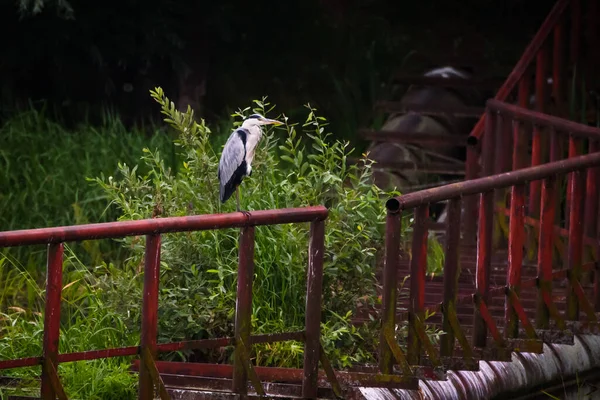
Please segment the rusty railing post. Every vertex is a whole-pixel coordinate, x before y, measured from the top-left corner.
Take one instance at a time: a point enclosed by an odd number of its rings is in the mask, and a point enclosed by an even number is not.
[[[489,278],[491,263],[492,242],[494,211],[494,190],[480,194],[479,225],[477,247],[476,286],[476,296],[479,296],[487,306],[489,294]],[[488,109],[486,115],[485,134],[483,142],[483,176],[489,176],[493,173],[494,157],[494,130],[495,115]],[[474,313],[474,326],[473,343],[474,347],[485,347],[487,335],[487,327],[477,307]]]
[[[419,365],[421,356],[421,342],[417,333],[419,325],[424,324],[424,307],[425,283],[427,262],[428,226],[429,206],[427,204],[416,207],[413,231],[412,248],[412,257],[410,263],[410,276],[409,323],[409,327],[407,345],[407,358],[410,365]]]
[[[538,270],[537,274],[538,282],[538,291],[536,321],[536,328],[541,329],[549,329],[550,313],[545,300],[552,300],[551,294],[552,290],[552,267],[554,240],[554,225],[556,209],[556,201],[557,181],[556,177],[551,177],[543,180],[542,191],[541,215],[539,235],[538,254]]]
[[[512,187],[511,196],[509,237],[508,250],[508,264],[507,285],[509,289],[514,291],[518,296],[521,282],[523,259],[523,248],[525,236],[525,185],[516,185]],[[506,327],[505,334],[506,338],[514,338],[518,337],[518,317],[515,312],[509,297],[507,295],[505,307],[505,313]]]
[[[155,360],[157,356],[158,312],[159,279],[160,275],[160,254],[161,236],[157,234],[146,235],[143,299],[141,329],[141,339],[142,359],[144,356],[144,349],[149,350],[145,353],[148,354]],[[150,400],[154,399],[154,383],[152,379],[151,372],[145,367],[145,363],[141,361],[139,372],[139,400]]]
[[[398,286],[397,273],[399,266],[401,223],[401,219],[402,215],[401,211],[393,212],[388,210],[386,222],[385,247],[384,265],[383,269],[382,280],[383,291],[382,296],[382,321],[380,334],[379,353],[379,367],[382,374],[392,374],[394,361],[393,355],[386,339],[386,332],[395,332],[396,301]]]
[[[555,103],[555,107],[557,108],[557,115],[563,117],[568,115],[565,104],[565,99],[563,95],[563,74],[565,62],[564,55],[564,23],[562,17],[555,26],[553,34],[552,76],[552,91]]]
[[[464,203],[465,212],[464,225],[464,238],[466,243],[474,243],[476,240],[477,224],[478,204],[476,195],[465,196]],[[480,154],[479,145],[468,144],[466,148],[465,180],[469,180],[476,179],[479,175],[479,166]]]
[[[598,185],[600,174],[599,168],[590,168],[587,173],[586,188],[586,194],[585,215],[584,222],[585,220],[584,230],[585,236],[591,237],[595,237],[597,228],[598,206],[599,197],[598,192]],[[599,142],[595,140],[590,140],[588,153],[593,153],[600,150]]]
[[[543,45],[537,53],[536,64],[535,94],[536,102],[535,107],[536,111],[543,112],[545,104],[547,79],[547,46]],[[544,151],[542,144],[543,140],[540,127],[534,124],[533,129],[531,166],[536,166],[542,164],[544,159],[543,155]],[[534,217],[539,217],[541,181],[535,181],[530,183],[529,204],[529,214]]]
[[[305,325],[304,369],[302,387],[302,394],[303,398],[316,398],[318,387],[318,370],[321,344],[320,339],[320,335],[323,265],[324,241],[324,219],[311,222],[310,231],[309,256],[307,275],[307,283]]]
[[[579,60],[580,53],[581,35],[581,0],[570,0],[571,10],[571,32],[570,59],[572,65],[577,65]]]
[[[446,226],[446,234],[445,253],[443,275],[444,294],[443,295],[443,330],[446,334],[442,337],[440,350],[441,356],[451,357],[453,354],[455,338],[449,313],[450,308],[455,309],[458,292],[460,271],[459,259],[460,237],[461,203],[461,198],[454,198],[449,201],[448,208],[448,218]]]
[[[516,170],[524,168],[528,166],[527,157],[527,142],[522,125],[518,120],[512,120],[513,134],[513,148],[512,169]],[[526,108],[529,101],[530,79],[525,76],[519,81],[518,94],[518,103],[520,107]]]
[[[496,154],[494,162],[494,174],[499,174],[507,171],[510,169],[513,157],[511,144],[512,140],[512,128],[506,117],[499,115],[496,117],[495,136],[495,144]],[[507,225],[507,217],[504,212],[495,213],[493,236],[493,249],[497,249],[506,245],[506,240],[508,236]],[[504,211],[507,206],[507,199],[508,189],[505,188],[494,191],[494,206],[500,208]]]
[[[552,284],[553,262],[554,236],[554,231],[557,218],[557,208],[560,203],[560,193],[558,189],[560,180],[559,176],[554,176],[543,180],[541,199],[541,207],[538,252],[538,269],[537,273],[538,285],[538,289],[536,319],[536,327],[539,329],[549,329],[550,317],[550,311],[546,302],[552,300]],[[552,162],[560,160],[560,138],[558,132],[551,128],[550,137],[550,161]]]
[[[52,385],[53,374],[58,370],[58,360],[60,325],[60,310],[62,286],[62,270],[64,247],[63,243],[48,244],[47,259],[47,273],[46,296],[44,323],[43,350],[43,356],[46,363],[42,366],[41,387],[41,398],[45,400],[52,400],[56,399],[57,395]],[[53,371],[48,371],[50,365]]]
[[[241,228],[240,234],[237,289],[235,319],[235,348],[234,352],[233,391],[242,398],[247,398],[247,389],[248,375],[243,355],[244,353],[249,354],[250,350],[243,347],[251,345],[250,344],[252,305],[252,292],[254,268],[254,237],[255,229],[252,225]]]
[[[600,312],[600,261],[596,260],[596,265],[594,271],[594,280],[593,289],[594,301],[594,305],[596,312]],[[597,219],[598,221],[596,235],[594,236],[596,240],[596,244],[595,249],[597,258],[600,258],[600,243],[597,242],[600,240],[600,205],[598,208],[598,214]]]
[[[569,185],[568,189],[571,195],[570,197],[567,260],[568,271],[570,279],[581,280],[583,241],[583,227],[585,192],[585,171],[578,170],[569,174]],[[575,293],[571,285],[569,283],[567,293],[567,319],[575,321],[579,320],[579,302]],[[578,155],[579,140],[571,136],[569,143],[569,157],[574,157]]]

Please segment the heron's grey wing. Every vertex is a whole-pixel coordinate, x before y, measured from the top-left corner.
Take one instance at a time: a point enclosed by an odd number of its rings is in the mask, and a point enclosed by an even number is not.
[[[225,145],[220,159],[218,173],[218,178],[220,182],[220,193],[222,201],[227,187],[229,192],[236,187],[230,187],[240,183],[232,180],[240,180],[241,176],[237,176],[241,172],[245,173],[245,171],[237,171],[245,162],[245,146],[246,132],[241,129],[236,129],[230,136]]]

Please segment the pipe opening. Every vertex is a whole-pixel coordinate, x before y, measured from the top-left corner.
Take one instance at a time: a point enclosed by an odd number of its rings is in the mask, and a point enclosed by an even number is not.
[[[478,139],[476,136],[470,135],[467,139],[467,145],[471,146],[475,146],[477,145],[479,140]]]
[[[400,203],[397,198],[392,198],[386,201],[386,207],[389,213],[395,213],[399,211],[400,207]]]

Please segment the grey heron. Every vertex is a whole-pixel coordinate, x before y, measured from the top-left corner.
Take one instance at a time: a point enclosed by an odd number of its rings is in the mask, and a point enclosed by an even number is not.
[[[223,204],[230,198],[234,191],[236,191],[237,211],[240,212],[239,186],[245,176],[250,176],[252,172],[251,164],[254,158],[256,146],[263,136],[261,125],[280,125],[284,123],[276,120],[266,118],[259,114],[252,114],[245,119],[240,128],[235,129],[228,139],[223,149],[219,163],[218,174],[218,178],[220,182],[220,200]]]

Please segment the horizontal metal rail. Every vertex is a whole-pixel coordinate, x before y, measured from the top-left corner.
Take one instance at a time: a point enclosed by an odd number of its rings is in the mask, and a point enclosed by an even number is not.
[[[397,212],[401,210],[469,195],[473,195],[529,182],[539,180],[559,174],[564,174],[578,170],[600,166],[600,153],[594,153],[571,158],[537,166],[471,180],[411,193],[389,199],[385,204],[389,212]]]
[[[463,78],[453,78],[433,76],[407,75],[403,74],[396,74],[392,79],[395,84],[403,84],[431,86],[450,88],[471,88],[476,87],[479,89],[497,89],[505,82],[505,77],[476,78],[471,78],[467,79]]]
[[[489,99],[486,104],[488,109],[501,115],[505,115],[514,120],[530,123],[534,125],[545,127],[552,128],[556,131],[568,133],[581,138],[593,139],[597,140],[600,139],[600,129],[540,112],[528,109],[494,99]],[[468,140],[471,145],[477,144],[477,137],[469,136]]]
[[[43,244],[102,239],[175,232],[194,231],[266,225],[308,222],[327,219],[328,211],[324,206],[314,206],[312,207],[269,210],[262,210],[243,213],[214,214],[193,216],[160,218],[131,221],[125,221],[46,228],[0,232],[0,247],[7,247],[27,245]]]
[[[423,145],[441,147],[453,146],[460,147],[466,147],[469,136],[446,135],[418,132],[420,133],[391,130],[374,130],[364,129],[359,131],[359,133],[363,139],[374,141],[404,143]]]
[[[388,112],[407,113],[412,112],[430,116],[445,117],[454,117],[477,118],[486,110],[482,107],[465,106],[455,107],[439,107],[404,104],[400,102],[390,101],[380,101],[375,104],[375,108],[381,110]]]
[[[161,399],[168,399],[168,394],[158,370],[156,360],[159,353],[189,349],[210,348],[235,345],[232,390],[241,396],[246,396],[249,380],[259,394],[265,392],[249,358],[251,346],[256,343],[296,340],[304,343],[304,367],[301,373],[303,397],[316,398],[318,387],[319,362],[324,363],[333,387],[339,387],[334,373],[321,347],[320,334],[324,241],[324,225],[329,211],[323,206],[310,207],[208,215],[162,218],[14,231],[0,232],[0,247],[48,244],[46,299],[44,318],[43,351],[42,356],[0,361],[0,370],[42,365],[41,388],[41,398],[50,400],[55,398],[66,399],[57,370],[59,363],[122,356],[140,356],[139,385],[139,400],[149,400],[154,398],[154,390],[158,389]],[[144,280],[140,345],[63,354],[59,354],[61,294],[62,289],[62,269],[64,258],[64,242],[124,237],[146,235],[144,270]],[[239,251],[237,288],[234,337],[158,344],[157,340],[158,334],[158,304],[160,276],[161,234],[226,228],[241,228]],[[254,226],[310,222],[310,232],[309,237],[305,327],[304,331],[265,335],[251,336],[252,288],[254,273]],[[403,377],[403,381],[411,381],[414,377]]]
[[[141,354],[141,346],[127,346],[129,347],[115,348],[69,353],[63,353],[58,355],[58,362],[62,363],[67,362],[84,361],[106,358],[133,356]],[[157,352],[171,352],[185,350],[190,350],[216,348],[231,346],[235,344],[235,337],[220,338],[186,341],[157,344]],[[250,337],[250,344],[269,343],[288,341],[295,341],[304,342],[304,331],[297,332],[289,332],[273,334],[255,335]],[[0,370],[18,368],[29,366],[41,365],[43,362],[43,357],[28,357],[12,360],[0,360]]]

